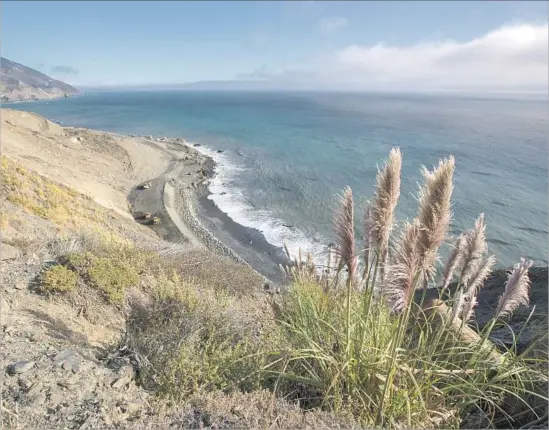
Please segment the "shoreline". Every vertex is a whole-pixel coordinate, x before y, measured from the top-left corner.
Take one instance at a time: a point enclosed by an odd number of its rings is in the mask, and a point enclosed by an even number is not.
[[[278,247],[268,242],[263,234],[259,231],[253,228],[245,226],[236,222],[218,207],[213,201],[207,198],[211,194],[208,189],[208,194],[198,197],[198,217],[202,219],[208,230],[223,243],[231,248],[249,264],[260,273],[276,284],[282,284],[284,281],[284,277],[278,265],[290,263],[282,247]]]
[[[197,149],[194,145],[182,138],[175,138],[129,135],[130,138],[139,139],[144,143],[156,146],[163,145],[172,158],[168,169],[159,176],[133,187],[128,196],[132,214],[138,223],[145,213],[155,214],[162,222],[157,226],[148,225],[165,240],[192,249],[206,248],[219,255],[227,257],[236,262],[250,267],[265,279],[266,284],[279,286],[284,283],[285,279],[279,265],[290,263],[282,248],[269,243],[263,234],[255,229],[239,224],[233,220],[208,198],[212,193],[208,186],[215,174],[216,162],[212,157]],[[142,190],[144,184],[148,184],[148,189]]]

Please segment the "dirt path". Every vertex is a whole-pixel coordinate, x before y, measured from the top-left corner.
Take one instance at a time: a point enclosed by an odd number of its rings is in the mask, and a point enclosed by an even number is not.
[[[171,220],[179,230],[188,240],[191,246],[195,248],[204,248],[203,244],[191,229],[183,222],[176,208],[175,201],[175,197],[176,189],[169,182],[165,182],[163,192],[163,204]]]

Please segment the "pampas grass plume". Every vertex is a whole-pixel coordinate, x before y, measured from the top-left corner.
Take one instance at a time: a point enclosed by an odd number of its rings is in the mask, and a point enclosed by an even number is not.
[[[526,261],[523,257],[520,263],[516,264],[508,276],[504,292],[500,297],[495,315],[497,319],[510,316],[520,305],[529,306],[529,291],[530,281],[528,275],[528,271],[533,264],[533,261]]]

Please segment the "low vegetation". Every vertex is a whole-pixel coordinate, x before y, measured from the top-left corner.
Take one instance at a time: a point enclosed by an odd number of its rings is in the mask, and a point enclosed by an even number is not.
[[[76,288],[78,280],[78,275],[74,272],[61,265],[56,265],[44,271],[41,278],[41,290],[47,293],[61,293],[73,291]]]
[[[149,362],[144,368],[142,374],[143,382],[150,387],[155,387],[162,395],[175,400],[182,400],[193,394],[215,390],[239,389],[247,391],[260,387],[259,375],[264,359],[250,360],[249,356],[254,354],[262,339],[257,331],[260,325],[255,321],[241,314],[242,306],[232,297],[222,292],[217,292],[205,285],[185,281],[175,273],[148,278],[147,283],[152,290],[152,305],[145,314],[136,315],[129,323],[132,348],[148,358]]]
[[[110,303],[122,303],[125,292],[128,288],[137,286],[139,282],[139,277],[136,268],[122,258],[113,258],[113,256],[97,256],[90,252],[84,252],[82,253],[75,253],[67,255],[64,260],[69,267],[85,279],[89,285],[100,290]]]
[[[138,363],[141,386],[155,393],[162,405],[187,405],[190,411],[183,427],[321,427],[448,428],[521,427],[542,420],[547,413],[547,356],[532,351],[546,351],[547,335],[542,335],[524,351],[516,352],[521,333],[516,336],[514,346],[495,345],[491,332],[504,325],[517,306],[528,305],[528,273],[531,263],[523,260],[512,269],[492,320],[481,330],[474,320],[478,292],[489,275],[496,259],[488,254],[483,215],[458,239],[446,264],[439,264],[439,250],[446,244],[450,219],[454,158],[445,159],[431,171],[423,169],[424,181],[418,194],[418,216],[397,229],[394,215],[400,192],[401,154],[394,149],[378,174],[375,196],[363,215],[362,244],[356,240],[354,199],[351,190],[346,188],[334,217],[335,247],[331,249],[325,265],[300,256],[284,269],[290,283],[287,293],[268,297],[262,290],[262,278],[249,269],[205,251],[189,251],[176,246],[145,250],[114,240],[86,240],[56,247],[58,264],[44,271],[40,288],[49,292],[88,290],[98,292],[106,306],[115,305],[127,315],[124,345]],[[5,183],[13,201],[39,216],[45,215],[75,225],[94,219],[77,208],[68,208],[68,199],[83,199],[60,187],[54,189],[6,161]],[[427,294],[427,287],[443,286],[435,298]],[[47,200],[54,195],[58,199],[48,206]],[[20,184],[31,188],[19,191]]]

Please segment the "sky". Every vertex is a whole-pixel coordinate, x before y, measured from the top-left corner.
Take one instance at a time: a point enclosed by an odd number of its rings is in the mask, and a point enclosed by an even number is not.
[[[412,90],[547,91],[548,71],[548,1],[425,1],[343,2],[313,1],[177,2],[143,1],[53,2],[9,1],[1,4],[2,56],[41,71],[53,77],[77,86],[173,84],[207,81],[255,82],[257,86],[272,89]]]

